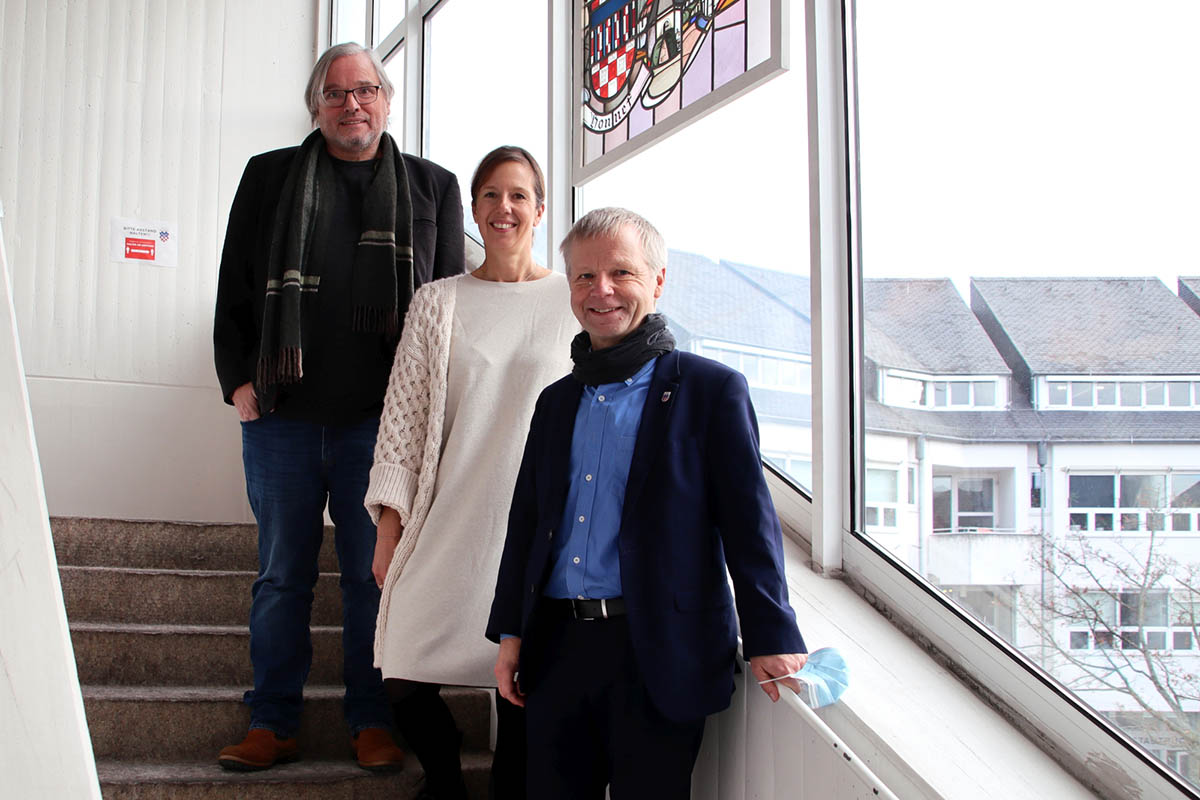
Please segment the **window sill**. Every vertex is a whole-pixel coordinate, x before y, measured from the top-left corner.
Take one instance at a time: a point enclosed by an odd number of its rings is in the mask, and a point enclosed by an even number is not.
[[[808,556],[799,544],[789,539],[784,543],[790,597],[809,647],[835,646],[845,656],[851,672],[850,688],[840,703],[817,712],[898,796],[908,798],[973,798],[1011,800],[1015,797],[1053,797],[1057,800],[1094,799],[1094,795],[899,630],[843,582],[820,577],[810,570]]]

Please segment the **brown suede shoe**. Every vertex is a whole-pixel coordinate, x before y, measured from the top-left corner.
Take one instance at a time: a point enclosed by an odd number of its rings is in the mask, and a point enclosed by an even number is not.
[[[386,772],[400,769],[405,755],[404,751],[395,744],[388,730],[381,728],[365,728],[353,737],[352,744],[360,767],[373,772]]]
[[[251,729],[241,743],[223,748],[219,753],[218,762],[225,769],[237,771],[251,771],[268,769],[277,763],[293,761],[298,758],[298,744],[295,738],[280,738],[273,731],[266,729]]]

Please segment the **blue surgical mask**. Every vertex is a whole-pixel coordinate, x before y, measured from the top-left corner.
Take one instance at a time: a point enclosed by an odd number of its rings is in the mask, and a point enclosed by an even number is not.
[[[809,707],[816,709],[836,703],[848,687],[848,668],[842,655],[835,648],[822,648],[810,654],[803,668],[792,675],[801,682],[802,691],[799,696]]]

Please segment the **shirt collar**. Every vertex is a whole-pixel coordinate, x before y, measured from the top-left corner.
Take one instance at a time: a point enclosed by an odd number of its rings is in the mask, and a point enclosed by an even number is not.
[[[633,376],[623,381],[597,385],[598,386],[585,385],[585,394],[590,397],[601,391],[611,396],[615,396],[638,385],[648,384],[653,371],[659,357],[655,356],[644,364]]]

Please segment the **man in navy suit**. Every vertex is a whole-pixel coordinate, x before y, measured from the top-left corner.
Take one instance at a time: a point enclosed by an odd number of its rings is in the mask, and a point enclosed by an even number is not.
[[[674,350],[674,339],[654,307],[665,281],[666,245],[647,220],[622,208],[593,211],[577,222],[562,244],[571,291],[571,306],[584,330],[572,344],[573,373],[544,390],[536,406],[511,506],[509,527],[487,634],[501,645],[495,670],[501,694],[528,712],[529,798],[603,799],[606,785],[614,798],[686,798],[706,716],[728,707],[732,693],[738,625],[752,673],[772,700],[778,699],[777,681],[796,687],[789,678],[807,659],[784,582],[781,528],[762,475],[756,422],[744,376],[712,360]]]

